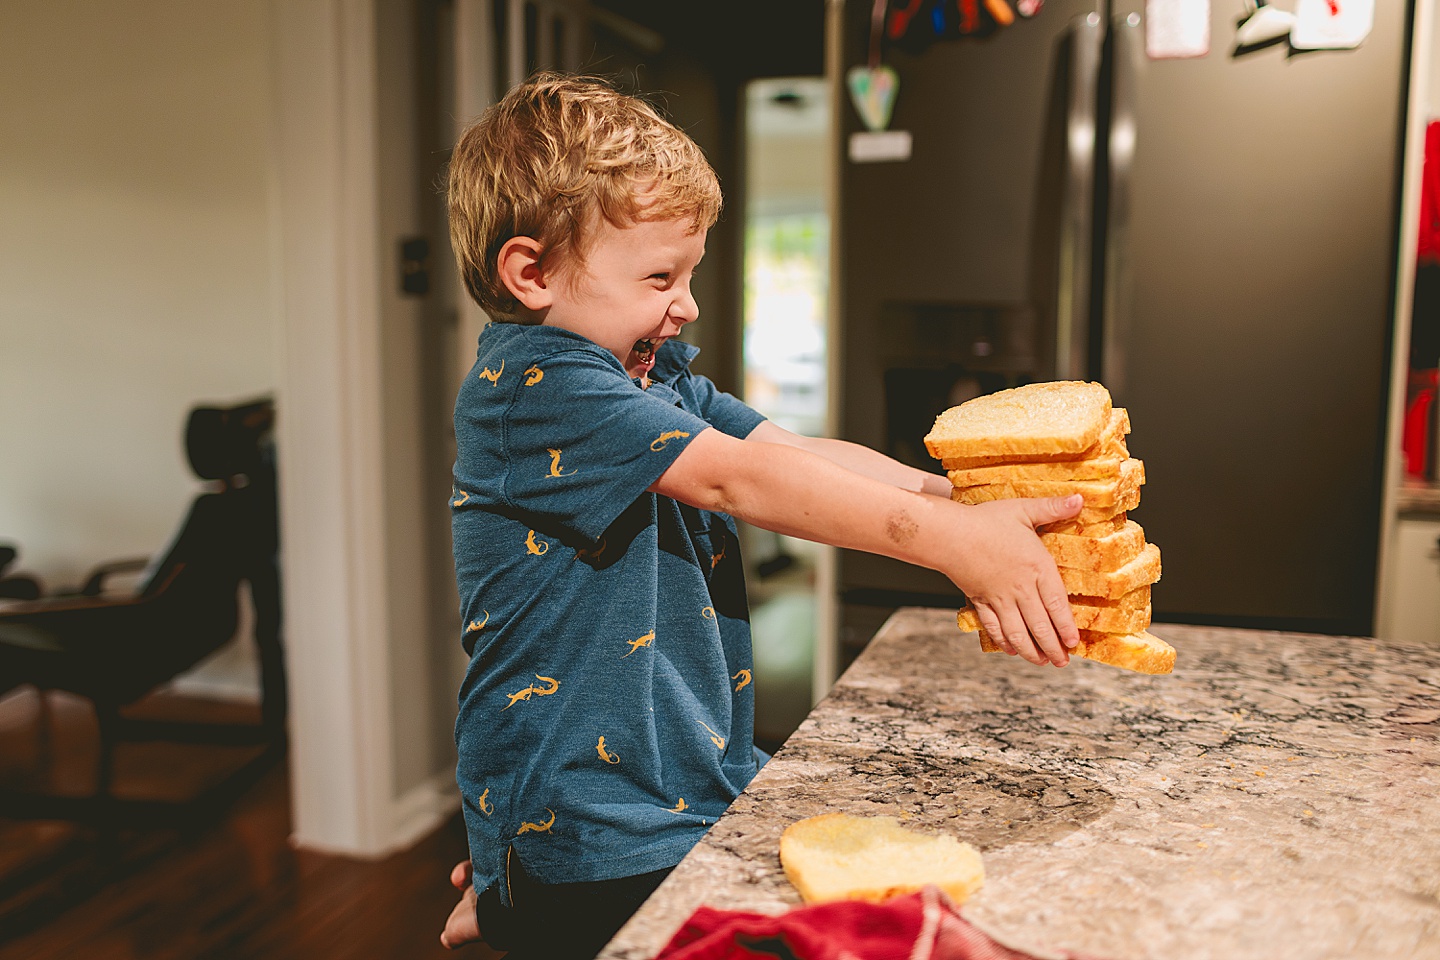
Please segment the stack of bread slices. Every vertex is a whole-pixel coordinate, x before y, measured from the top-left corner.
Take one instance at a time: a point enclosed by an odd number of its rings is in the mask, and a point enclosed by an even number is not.
[[[924,442],[931,455],[941,460],[953,487],[951,499],[971,505],[1004,498],[1082,495],[1084,504],[1076,519],[1041,527],[1040,538],[1057,563],[1081,637],[1075,655],[1144,673],[1169,673],[1176,654],[1171,645],[1147,632],[1151,622],[1151,585],[1161,578],[1160,552],[1127,514],[1138,506],[1145,477],[1143,463],[1129,456],[1125,437],[1131,431],[1126,409],[1112,407],[1109,391],[1099,383],[1063,381],[1035,383],[978,397],[941,413]],[[980,631],[983,650],[1000,650],[999,642],[985,633],[972,605],[964,608],[957,618],[962,631]]]

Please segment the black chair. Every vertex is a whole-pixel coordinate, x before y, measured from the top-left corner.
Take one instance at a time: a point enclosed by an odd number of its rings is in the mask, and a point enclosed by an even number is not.
[[[18,554],[18,549],[11,544],[0,544],[0,600],[35,600],[42,594],[42,588],[37,578],[16,572],[11,568]]]
[[[211,482],[210,489],[196,497],[170,545],[149,564],[138,589],[120,596],[106,595],[105,581],[116,573],[135,570],[134,560],[97,566],[80,594],[0,605],[0,689],[5,681],[78,694],[93,702],[100,738],[96,793],[87,802],[6,792],[0,800],[11,815],[86,817],[114,812],[122,807],[111,794],[116,742],[137,740],[266,745],[260,759],[272,758],[284,746],[286,703],[278,564],[278,510],[272,435],[275,408],[268,398],[229,408],[201,407],[190,412],[185,440],[190,463],[196,475]],[[240,622],[241,584],[248,584],[261,669],[262,705],[259,725],[145,721],[125,716],[121,711],[233,640]]]

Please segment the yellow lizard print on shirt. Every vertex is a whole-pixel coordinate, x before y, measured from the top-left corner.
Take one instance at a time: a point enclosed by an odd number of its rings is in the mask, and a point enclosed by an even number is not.
[[[476,375],[481,379],[489,380],[493,386],[498,385],[498,380],[504,370],[505,362],[503,358],[499,368],[500,369],[492,371],[488,366]]]
[[[707,606],[701,609],[701,615],[703,619],[712,620],[716,620],[717,616],[714,608],[710,606]]]
[[[536,366],[533,365],[524,372],[525,377],[524,384],[527,386],[532,386],[538,384],[543,378],[544,374],[542,370]]]
[[[663,433],[651,443],[650,449],[655,452],[663,450],[670,440],[689,437],[690,433],[683,431],[675,430]]]
[[[736,687],[734,692],[738,693],[743,688],[752,682],[752,672],[748,669],[743,669],[731,677],[732,680],[740,680]]]
[[[676,806],[672,808],[668,808],[668,811],[674,813],[679,813],[687,809],[688,805],[684,798],[680,797]]]
[[[487,799],[490,789],[488,786],[478,799],[478,805],[481,811],[487,816],[493,814],[494,808],[493,804],[488,803]]]
[[[581,560],[593,562],[597,560],[606,548],[606,541],[603,535],[594,548],[590,550],[584,549],[577,549],[576,554],[576,558]]]
[[[479,620],[471,621],[465,632],[466,634],[475,633],[483,630],[486,625],[490,616],[488,610],[484,611],[485,616],[483,621]]]
[[[523,701],[528,701],[532,695],[539,696],[546,696],[556,692],[560,684],[556,679],[536,674],[536,679],[549,686],[537,686],[533,684],[512,694],[508,694],[509,703],[503,708],[501,712],[508,710],[518,702]]]
[[[458,507],[463,506],[468,500],[470,496],[468,492],[462,490],[456,500],[452,501],[452,507]]]
[[[717,748],[723,751],[725,748],[725,739],[701,720],[696,720],[709,732],[710,738]]]
[[[548,552],[549,546],[548,542],[542,540],[537,542],[535,538],[535,532],[532,528],[528,533],[526,541],[527,552],[532,555],[541,556]]]
[[[719,553],[712,557],[711,565],[712,571],[713,571],[720,561],[725,557],[726,553],[725,547],[722,547]]]
[[[556,818],[554,811],[547,807],[546,809],[550,816],[549,820],[543,823],[527,822],[523,822],[517,831],[516,836],[522,835],[528,832],[551,832],[551,828],[555,822]]]
[[[558,478],[572,475],[578,471],[575,467],[567,471],[563,470],[560,464],[560,460],[562,453],[561,449],[547,448],[548,452],[551,457],[551,463],[547,477]]]
[[[597,751],[600,758],[605,762],[612,765],[620,763],[620,758],[612,752],[607,751],[605,744],[605,737],[600,735],[597,745]]]
[[[626,641],[631,648],[622,658],[626,658],[642,647],[648,647],[652,646],[656,634],[654,630],[634,640]]]

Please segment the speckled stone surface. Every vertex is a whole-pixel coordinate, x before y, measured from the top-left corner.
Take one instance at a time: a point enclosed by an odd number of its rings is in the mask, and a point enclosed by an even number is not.
[[[999,938],[1043,956],[1070,953],[1120,959],[1440,958],[1440,667],[1432,651],[1359,639],[1165,625],[1150,628],[1180,652],[1173,675],[1149,677],[1077,660],[1062,671],[979,651],[975,637],[957,632],[953,611],[909,609],[898,612],[805,723],[601,956],[634,960],[653,957],[698,905],[778,913],[800,903],[778,864],[782,829],[797,819],[829,811],[896,815],[918,828],[951,833],[983,852],[987,883],[964,907],[964,915]]]

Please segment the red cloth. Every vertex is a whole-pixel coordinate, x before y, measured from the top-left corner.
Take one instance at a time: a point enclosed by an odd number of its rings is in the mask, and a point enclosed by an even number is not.
[[[1411,380],[1412,384],[1418,380],[1423,385],[1412,397],[1405,414],[1402,436],[1402,449],[1404,456],[1406,474],[1418,477],[1426,477],[1436,452],[1430,450],[1432,439],[1432,410],[1436,401],[1437,387],[1437,370],[1412,371]]]
[[[897,897],[881,904],[844,901],[797,908],[777,916],[718,910],[703,906],[697,909],[656,958],[660,960],[847,960],[1033,960],[1033,955],[1002,945],[963,918],[943,892],[931,885],[918,893]]]
[[[1419,262],[1440,260],[1440,121],[1433,121],[1426,126],[1425,145],[1421,190],[1420,216],[1417,258]]]

